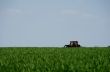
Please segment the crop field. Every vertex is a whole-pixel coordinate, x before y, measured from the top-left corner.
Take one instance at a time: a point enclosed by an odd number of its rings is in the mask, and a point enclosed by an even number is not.
[[[11,48],[0,48],[0,72],[110,72],[110,48],[44,48],[30,47],[16,48],[18,47],[13,48],[9,47]]]

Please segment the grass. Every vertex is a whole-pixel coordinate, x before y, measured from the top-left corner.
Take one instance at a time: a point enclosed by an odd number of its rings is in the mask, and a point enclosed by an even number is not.
[[[13,48],[9,47],[11,48],[0,48],[0,72],[110,72],[110,48],[79,48],[75,49],[75,48],[70,49],[66,48],[36,48],[32,47],[18,48]]]

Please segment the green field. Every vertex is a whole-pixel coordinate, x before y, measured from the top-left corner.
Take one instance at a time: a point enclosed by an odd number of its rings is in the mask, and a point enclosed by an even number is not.
[[[26,48],[0,48],[0,72],[110,72],[110,48],[76,48],[70,48],[72,49],[66,48],[36,48],[32,47],[28,48],[24,47]]]

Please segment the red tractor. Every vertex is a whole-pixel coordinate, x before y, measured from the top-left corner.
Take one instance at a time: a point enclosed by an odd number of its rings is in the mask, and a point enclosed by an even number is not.
[[[70,44],[63,46],[66,47],[81,47],[78,43],[78,41],[70,41]]]

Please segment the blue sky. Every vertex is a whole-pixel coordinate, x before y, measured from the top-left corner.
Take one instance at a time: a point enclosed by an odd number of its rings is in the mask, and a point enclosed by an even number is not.
[[[69,41],[74,40],[78,40],[81,45],[84,46],[105,46],[110,45],[110,0],[0,0],[0,46],[41,46],[39,47],[46,46],[62,46],[69,43]]]

